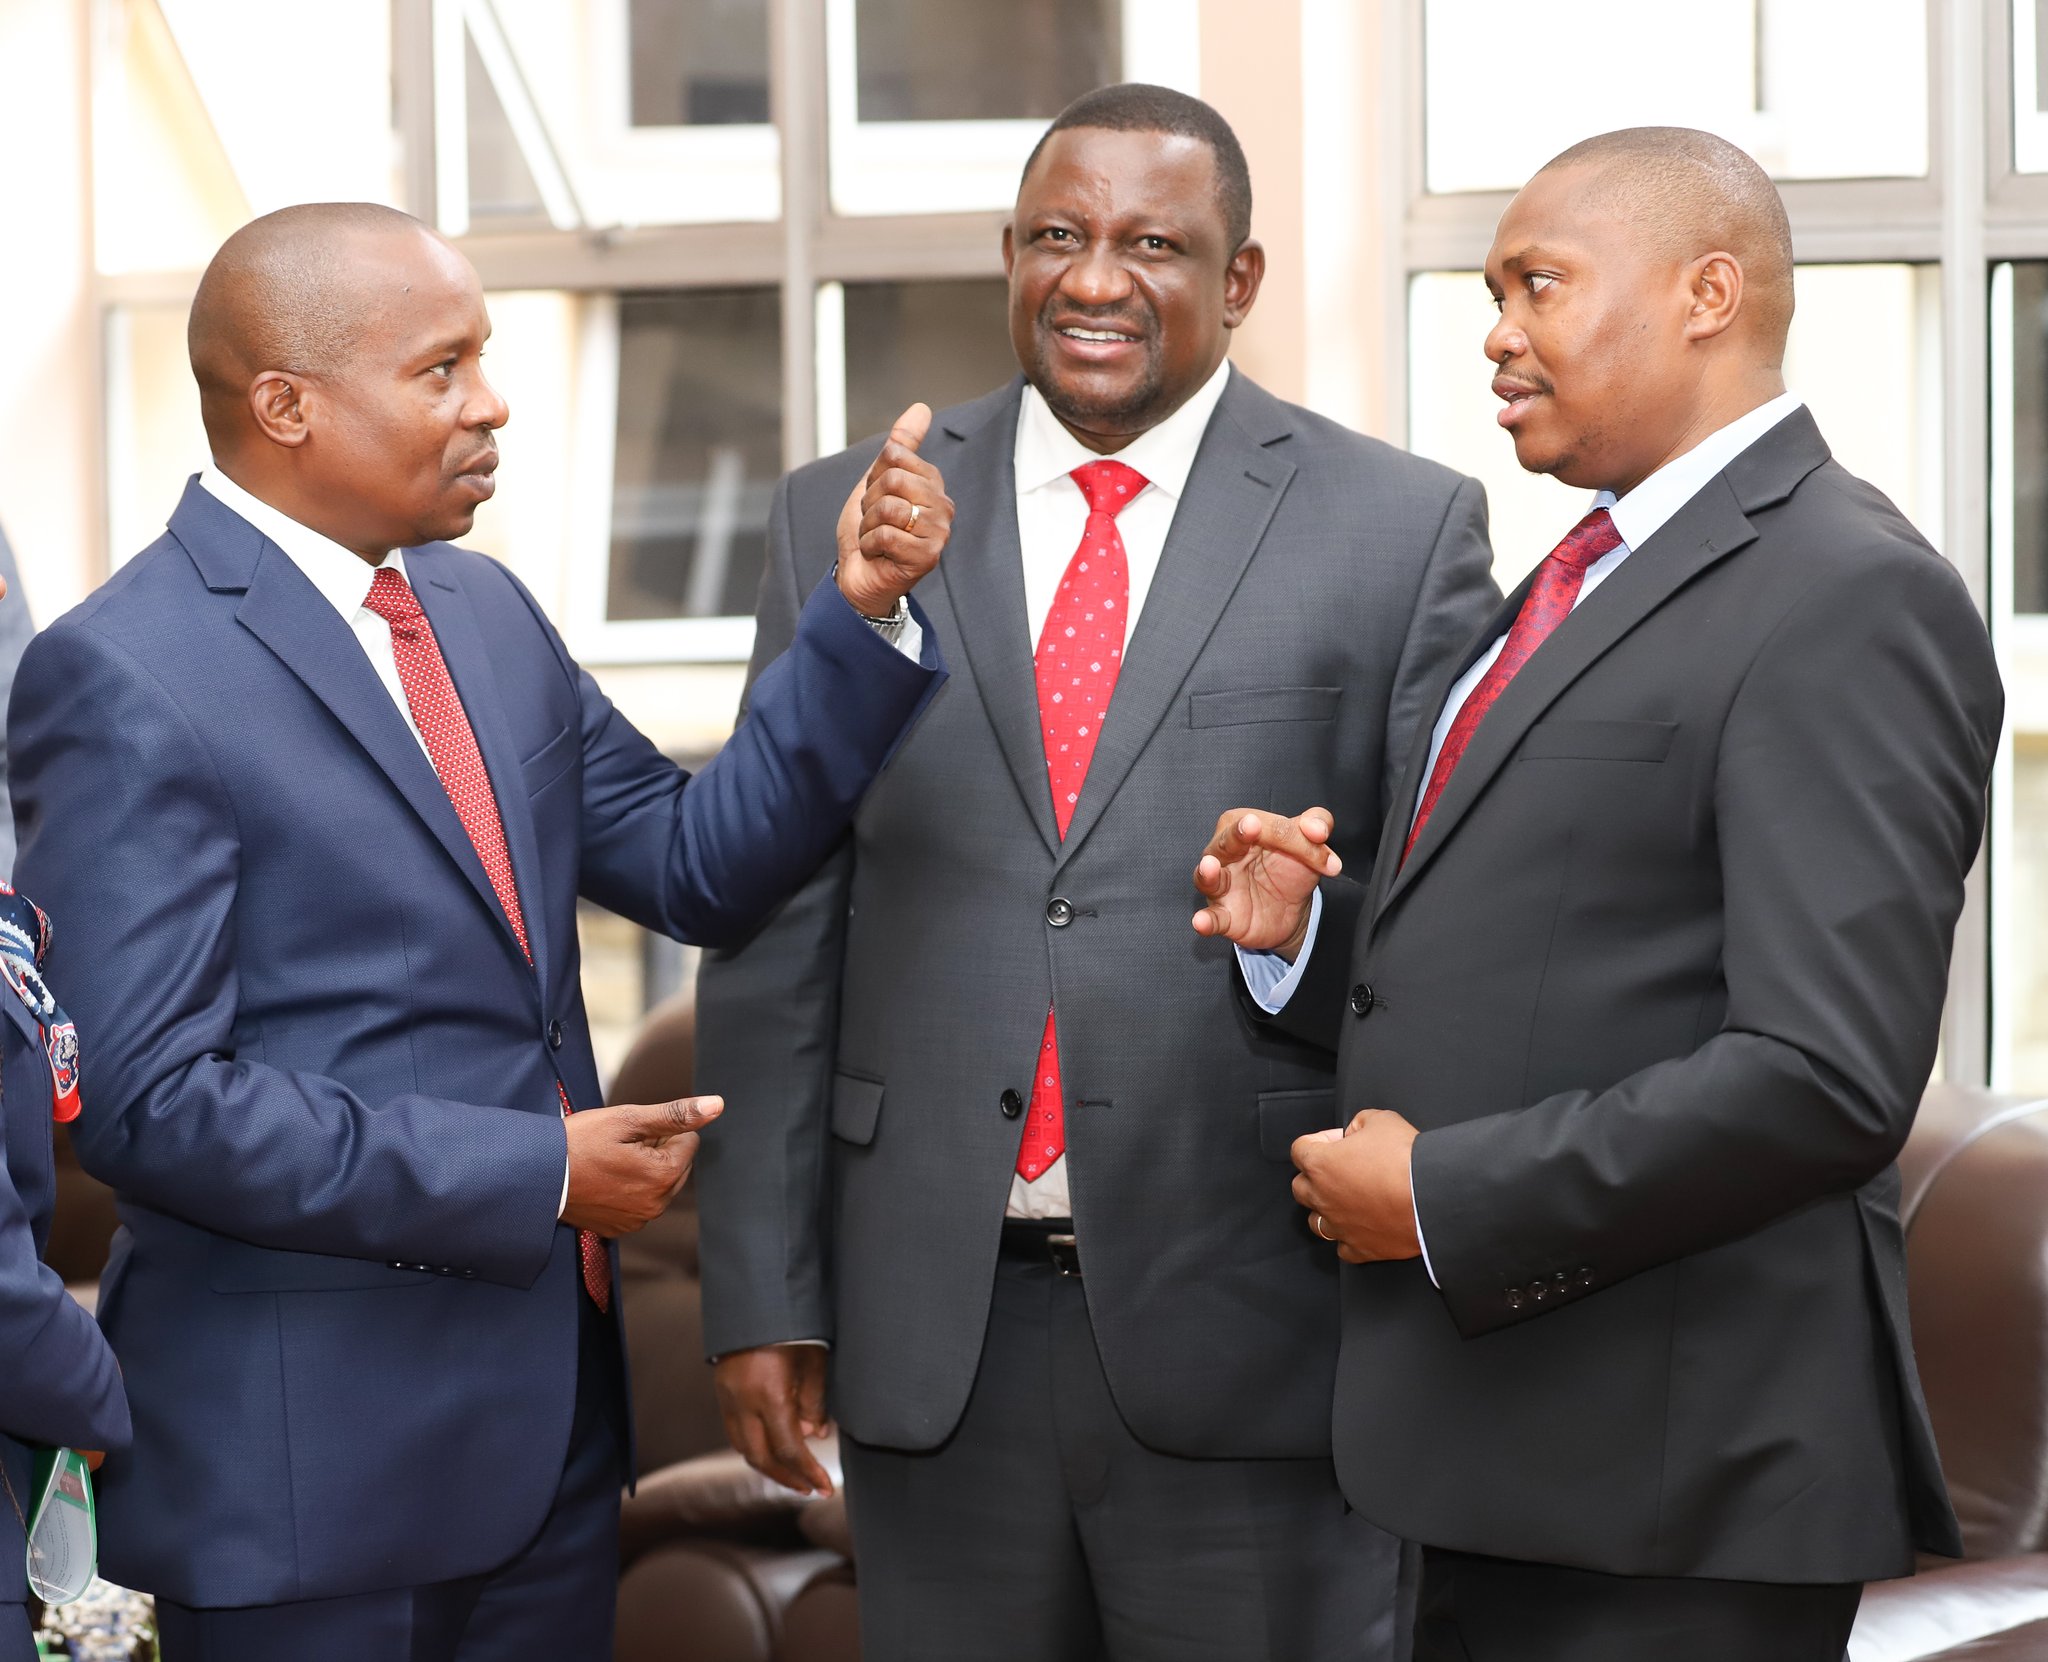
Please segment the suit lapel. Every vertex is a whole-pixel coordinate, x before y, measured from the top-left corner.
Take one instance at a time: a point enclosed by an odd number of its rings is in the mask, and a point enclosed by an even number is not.
[[[1022,379],[959,412],[947,429],[961,447],[942,467],[955,504],[955,536],[938,568],[975,683],[1027,812],[1050,853],[1060,850],[1039,723],[1014,486],[1014,453]]]
[[[1801,408],[1770,430],[1692,498],[1557,628],[1512,680],[1477,729],[1405,864],[1399,864],[1402,837],[1384,843],[1375,879],[1374,919],[1413,886],[1544,711],[1591,665],[1694,578],[1756,538],[1747,514],[1782,500],[1830,454],[1809,412]],[[1525,583],[1488,628],[1487,642],[1512,618],[1529,585]],[[1403,805],[1412,806],[1414,789],[1419,787],[1419,764],[1411,764],[1412,783],[1404,782]]]
[[[1121,670],[1060,856],[1071,859],[1094,827],[1173,704],[1248,565],[1296,468],[1269,448],[1292,430],[1283,406],[1233,372],[1199,447],[1143,608],[1130,633]],[[1044,765],[1040,755],[1039,774],[1043,791]]]
[[[470,599],[448,575],[446,558],[430,550],[407,550],[408,567],[479,746],[492,787],[511,860],[532,959],[546,1000],[547,908],[543,901],[537,836],[516,744],[504,712],[504,698]],[[504,911],[491,891],[492,908],[502,919]]]
[[[347,625],[284,552],[194,482],[189,487],[169,525],[212,591],[242,594],[235,616],[322,703],[371,758],[452,859],[483,902],[502,922],[503,914],[482,864],[436,772]]]

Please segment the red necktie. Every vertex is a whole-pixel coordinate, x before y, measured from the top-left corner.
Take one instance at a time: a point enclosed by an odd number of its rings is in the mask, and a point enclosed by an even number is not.
[[[405,578],[394,567],[377,568],[364,606],[388,622],[398,672],[412,716],[435,769],[482,864],[529,966],[534,961],[497,802],[478,745],[430,624]],[[583,1284],[600,1310],[609,1313],[611,1285],[609,1258],[603,1240],[589,1231],[577,1232]],[[559,1078],[557,1088],[564,1118],[573,1111]]]
[[[1478,726],[1515,674],[1571,612],[1591,566],[1622,543],[1606,508],[1587,515],[1543,562],[1493,664],[1471,692],[1453,720],[1430,775],[1401,858],[1405,863]]]
[[[1063,840],[1070,823],[1117,679],[1126,632],[1129,588],[1127,555],[1114,518],[1148,483],[1133,468],[1112,459],[1085,464],[1071,473],[1090,510],[1080,544],[1068,563],[1041,632],[1035,659],[1035,677],[1056,825]],[[1035,1181],[1061,1157],[1065,1148],[1064,1116],[1055,1017],[1049,1010],[1015,1171],[1027,1182]]]

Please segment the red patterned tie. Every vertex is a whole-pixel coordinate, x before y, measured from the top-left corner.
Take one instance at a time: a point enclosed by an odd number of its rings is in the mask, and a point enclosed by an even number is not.
[[[435,769],[482,864],[529,966],[533,961],[523,912],[495,795],[471,727],[430,624],[405,578],[394,567],[377,568],[364,606],[390,624],[395,661],[411,713]],[[587,1230],[577,1232],[583,1284],[600,1311],[609,1312],[611,1288],[609,1257],[602,1239]],[[559,1078],[557,1088],[564,1118],[573,1111]]]
[[[1056,824],[1063,840],[1070,824],[1117,678],[1126,634],[1129,585],[1127,556],[1114,516],[1146,487],[1145,477],[1121,462],[1101,459],[1071,472],[1090,507],[1081,543],[1068,563],[1041,632],[1035,659],[1035,677]],[[1065,1151],[1064,1115],[1055,1017],[1048,1011],[1016,1172],[1027,1182],[1036,1181]]]
[[[1450,726],[1424,791],[1401,859],[1405,863],[1478,726],[1514,675],[1571,612],[1590,566],[1622,544],[1608,510],[1601,508],[1586,516],[1543,562],[1497,658],[1466,699]]]

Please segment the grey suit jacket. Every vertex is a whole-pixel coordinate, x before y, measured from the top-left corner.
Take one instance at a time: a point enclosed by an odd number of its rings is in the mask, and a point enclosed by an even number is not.
[[[1914,1547],[1960,1551],[1911,1354],[1895,1160],[1933,1063],[1963,880],[1978,848],[2003,699],[1989,641],[1961,580],[1879,493],[1842,470],[1802,410],[1747,449],[1575,611],[1507,687],[1480,727],[1404,866],[1389,840],[1367,886],[1331,883],[1322,934],[1282,1024],[1339,1049],[1340,1111],[1389,1107],[1421,1126],[1411,1171],[1438,1292],[1417,1260],[1347,1269],[1335,1450],[1346,1494],[1375,1523],[1430,1545],[1633,1574],[1819,1583],[1896,1576],[1912,1568]],[[1404,816],[1425,765],[1419,746],[1396,799]]]
[[[913,1449],[937,1445],[959,1419],[976,1371],[1021,1123],[999,1107],[1006,1087],[1025,1094],[1049,1003],[1059,1011],[1073,1209],[1097,1340],[1119,1408],[1138,1435],[1162,1449],[1200,1455],[1314,1455],[1327,1449],[1338,1312],[1334,1265],[1290,1199],[1290,1141],[1336,1121],[1328,1058],[1243,1016],[1223,979],[1230,949],[1192,934],[1190,865],[1221,811],[1233,805],[1333,808],[1345,858],[1367,864],[1391,782],[1447,662],[1497,601],[1478,485],[1276,400],[1234,372],[1197,454],[1064,844],[1055,828],[1036,707],[1012,476],[1021,381],[937,417],[923,452],[941,467],[958,514],[937,578],[919,591],[955,672],[866,802],[846,846],[754,941],[707,962],[700,983],[699,1085],[730,1104],[699,1157],[707,1345],[713,1353],[808,1335],[833,1342],[834,1411],[858,1439]],[[829,563],[838,508],[877,447],[871,443],[792,473],[775,495],[755,668],[787,640],[797,604]],[[1074,908],[1065,927],[1047,916],[1055,897]]]

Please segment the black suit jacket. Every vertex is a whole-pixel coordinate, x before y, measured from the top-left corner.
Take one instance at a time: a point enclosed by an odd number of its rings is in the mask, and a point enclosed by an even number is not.
[[[1988,639],[1961,581],[1880,494],[1835,464],[1808,413],[1798,411],[1739,456],[1584,602],[1512,681],[1479,730],[1404,867],[1390,831],[1368,887],[1334,883],[1315,954],[1282,1024],[1338,1048],[1341,1107],[1397,1109],[1421,1128],[1411,1170],[1437,1290],[1419,1260],[1350,1269],[1334,1419],[1345,1491],[1373,1521],[1427,1544],[1624,1573],[1808,1582],[1905,1574],[1915,1547],[1959,1551],[1911,1353],[1894,1164],[1935,1057],[1953,929],[1979,838],[2003,698]],[[1419,744],[1392,813],[1405,821],[1426,763]],[[1514,616],[1518,592],[1474,643],[1464,665]]]

